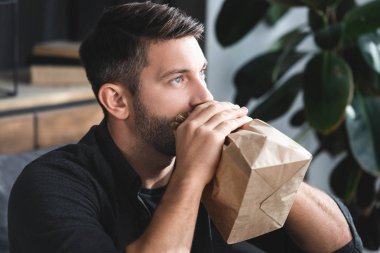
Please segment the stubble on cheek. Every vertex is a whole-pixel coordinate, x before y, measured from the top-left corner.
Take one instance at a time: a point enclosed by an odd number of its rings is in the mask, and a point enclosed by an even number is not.
[[[174,130],[172,126],[173,119],[156,115],[148,110],[142,103],[138,97],[136,97],[133,102],[134,107],[135,111],[136,131],[145,142],[151,145],[158,151],[164,154],[171,156],[175,156],[176,153],[175,136]]]

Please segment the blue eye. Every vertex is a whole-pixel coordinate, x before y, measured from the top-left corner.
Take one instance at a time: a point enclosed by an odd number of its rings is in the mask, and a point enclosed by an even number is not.
[[[171,80],[170,83],[175,86],[176,86],[180,85],[183,81],[183,77],[182,76],[178,76],[180,77],[177,77]]]

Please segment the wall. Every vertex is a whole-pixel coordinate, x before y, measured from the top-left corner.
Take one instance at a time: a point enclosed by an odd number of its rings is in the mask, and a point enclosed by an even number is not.
[[[103,9],[108,6],[121,3],[134,2],[138,0],[32,0],[18,0],[18,19],[17,19],[19,31],[19,55],[18,60],[21,67],[28,65],[28,58],[35,43],[45,41],[61,39],[72,40],[81,40],[94,25]],[[0,70],[11,68],[13,63],[13,42],[12,38],[14,30],[13,26],[14,22],[12,9],[12,5],[0,5]],[[201,0],[185,1],[187,0],[152,0],[153,2],[162,3],[166,2],[179,7],[187,11],[188,13],[202,21],[204,20],[204,9],[205,2]]]

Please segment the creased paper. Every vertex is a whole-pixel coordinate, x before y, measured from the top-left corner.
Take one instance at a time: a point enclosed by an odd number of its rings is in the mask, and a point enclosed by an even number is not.
[[[294,141],[274,128],[258,119],[255,119],[227,137],[219,164],[214,179],[206,188],[203,194],[203,201],[210,216],[220,233],[227,243],[234,243],[242,241],[270,232],[283,226],[293,203],[298,189],[304,177],[312,157],[310,153]]]

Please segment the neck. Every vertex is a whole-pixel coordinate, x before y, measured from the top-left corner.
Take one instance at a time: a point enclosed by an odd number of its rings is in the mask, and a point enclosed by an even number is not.
[[[169,181],[172,172],[174,168],[175,157],[165,155],[159,152],[149,145],[139,139],[135,134],[129,133],[127,126],[121,126],[117,124],[110,124],[108,121],[108,128],[111,136],[115,143],[122,152],[124,156],[139,176],[141,180],[143,188],[150,189],[159,188],[165,186]]]
[[[142,182],[142,187],[148,189],[160,188],[168,184],[171,175],[173,170],[174,166],[175,159],[173,157],[170,162],[171,163],[165,164],[162,165],[164,166],[158,167],[156,163],[154,164],[148,164],[142,165],[140,168],[142,169],[136,169],[136,170],[140,177]],[[137,163],[136,166],[140,166]],[[155,161],[154,157],[152,160]]]

